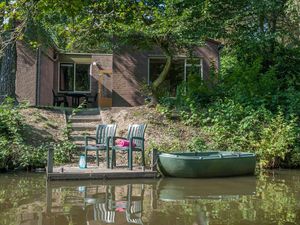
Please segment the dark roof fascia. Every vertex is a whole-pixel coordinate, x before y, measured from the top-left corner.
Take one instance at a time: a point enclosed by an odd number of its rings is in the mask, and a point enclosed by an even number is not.
[[[59,52],[60,54],[65,55],[72,55],[87,56],[99,56],[97,55],[104,56],[111,56],[114,54],[102,53],[82,53],[66,52]]]

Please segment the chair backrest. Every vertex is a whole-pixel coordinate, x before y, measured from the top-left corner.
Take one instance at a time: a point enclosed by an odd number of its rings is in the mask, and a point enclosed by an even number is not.
[[[107,138],[107,137],[114,137],[116,133],[117,124],[101,124],[97,126],[96,133],[97,144],[106,144]],[[110,140],[112,145],[113,140],[112,138]]]
[[[127,139],[130,139],[132,137],[139,137],[144,139],[145,132],[147,125],[148,124],[130,124],[128,130],[128,134]],[[142,140],[134,140],[134,144],[135,143],[137,148],[142,148],[144,144],[144,141]]]

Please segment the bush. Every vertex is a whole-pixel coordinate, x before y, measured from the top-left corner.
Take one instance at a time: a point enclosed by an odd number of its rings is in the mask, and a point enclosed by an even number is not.
[[[47,154],[48,148],[54,148],[55,152],[55,162],[60,163],[69,162],[75,152],[76,147],[68,138],[69,131],[67,126],[64,132],[64,139],[55,143],[47,139],[40,141],[43,143],[34,144],[27,140],[31,137],[30,128],[24,129],[26,128],[23,117],[20,112],[20,110],[27,106],[21,105],[15,105],[13,100],[7,98],[4,103],[0,105],[0,170],[6,169],[29,168],[44,167],[46,164]]]
[[[215,102],[206,112],[202,114],[200,119],[203,130],[210,138],[208,145],[210,149],[219,150],[248,151],[256,153],[262,167],[271,168],[280,166],[280,163],[284,161],[286,157],[293,153],[290,159],[293,161],[293,165],[300,165],[295,151],[297,148],[297,140],[299,135],[296,118],[290,119],[286,119],[281,111],[275,115],[265,108],[261,107],[257,109],[249,106],[244,106],[231,100]]]

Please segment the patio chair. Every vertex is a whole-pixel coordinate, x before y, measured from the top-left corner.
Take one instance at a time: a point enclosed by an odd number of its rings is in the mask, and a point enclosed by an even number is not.
[[[133,153],[134,151],[139,152],[141,152],[142,156],[142,163],[143,169],[145,166],[145,161],[144,144],[145,140],[144,139],[145,132],[147,125],[145,124],[130,124],[128,130],[128,134],[126,138],[124,137],[114,137],[113,139],[112,154],[111,167],[113,170],[113,166],[116,166],[116,152],[119,151],[127,152],[128,166],[129,169],[132,170],[133,164]],[[129,141],[129,146],[124,146],[124,147],[116,145],[115,144],[116,139],[120,139]]]
[[[87,168],[87,156],[88,152],[93,151],[97,152],[96,153],[96,158],[97,166],[99,166],[99,151],[106,151],[107,167],[108,169],[109,167],[109,149],[112,144],[113,137],[115,136],[117,125],[115,124],[110,124],[104,125],[106,124],[102,124],[97,126],[96,131],[96,135],[95,137],[91,136],[85,136],[85,159],[86,165],[85,163],[85,168]],[[96,143],[94,145],[89,143],[90,140],[92,140]]]
[[[59,106],[63,103],[65,107],[68,107],[68,102],[66,96],[62,94],[57,94],[53,91],[55,90],[52,90],[53,98],[53,106]]]
[[[98,94],[97,92],[94,96],[92,95],[86,95],[85,100],[85,104],[86,102],[85,107],[89,106],[88,105],[88,104],[92,104],[92,105],[98,102],[97,101]]]

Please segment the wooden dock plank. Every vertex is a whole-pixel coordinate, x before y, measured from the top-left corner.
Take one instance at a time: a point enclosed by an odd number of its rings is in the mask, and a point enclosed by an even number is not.
[[[103,180],[108,179],[126,179],[149,178],[156,178],[157,176],[157,172],[155,171],[147,170],[143,171],[142,169],[137,168],[131,171],[126,168],[107,169],[95,167],[93,167],[85,169],[81,169],[77,167],[63,167],[63,171],[61,167],[55,167],[57,168],[53,168],[53,172],[49,173],[47,173],[47,179],[50,180],[80,180],[99,179]]]

